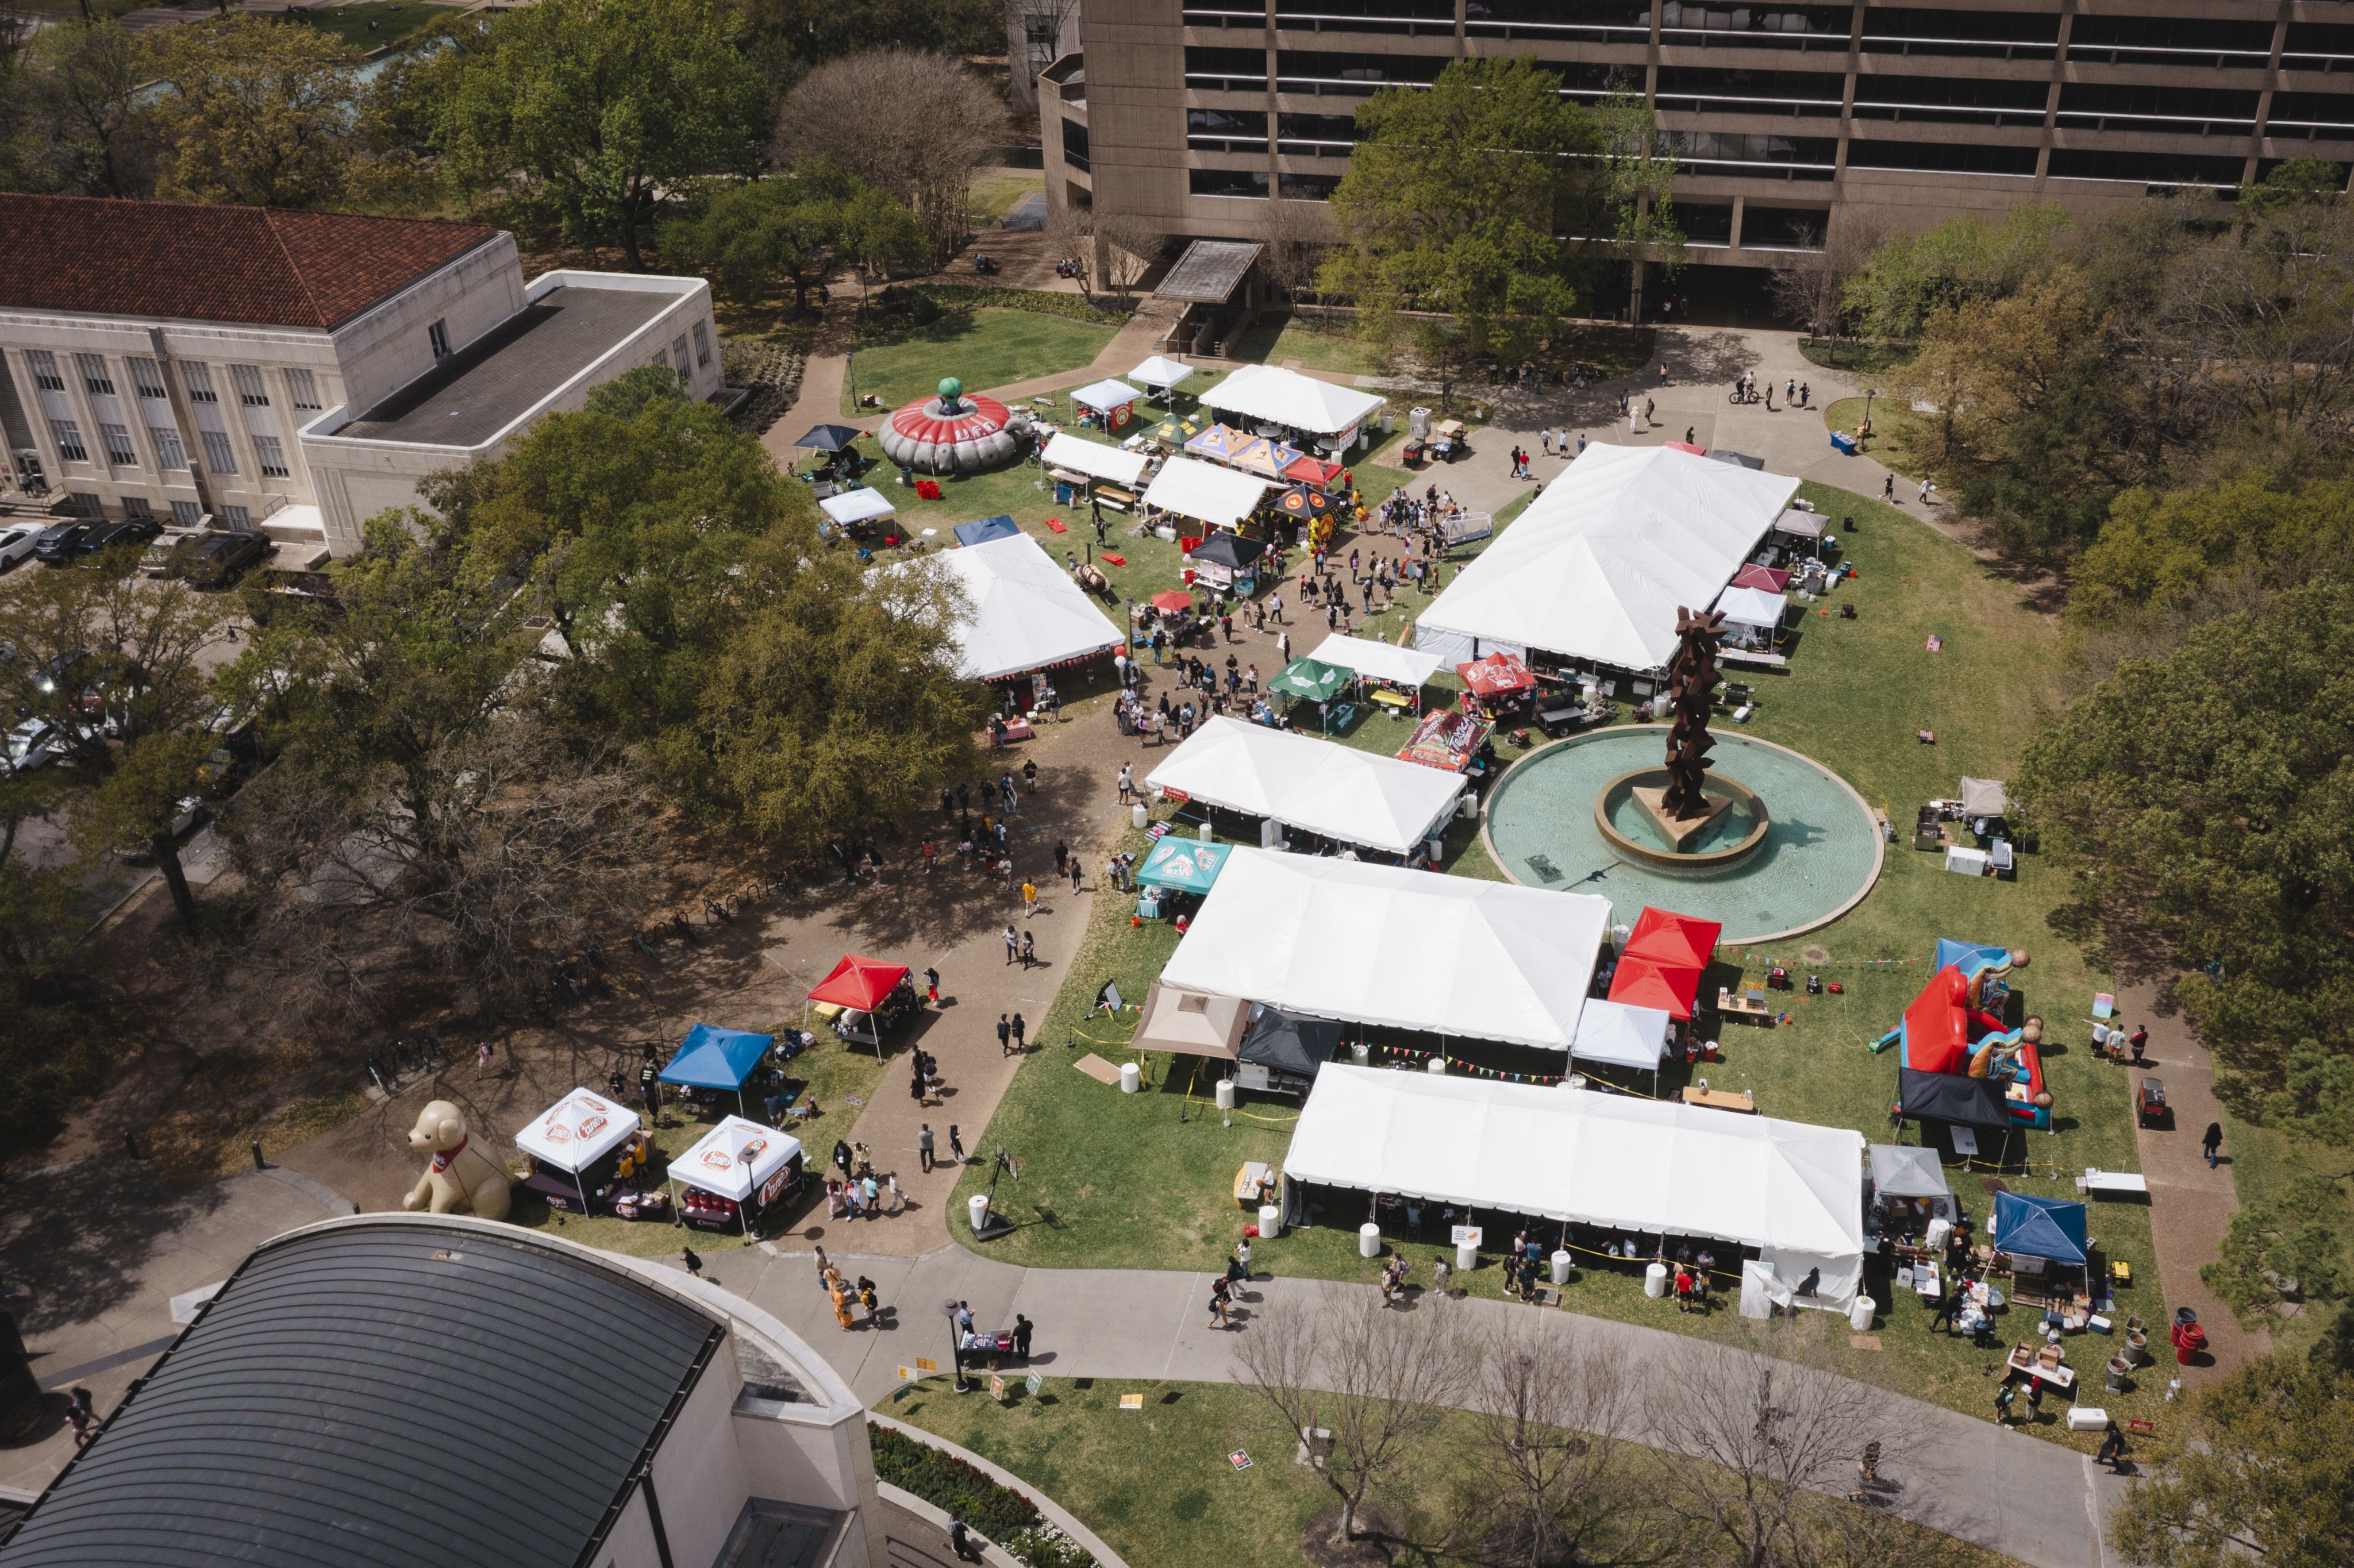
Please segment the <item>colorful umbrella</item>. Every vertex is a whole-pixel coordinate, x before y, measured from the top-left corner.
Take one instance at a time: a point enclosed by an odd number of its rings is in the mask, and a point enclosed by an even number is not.
[[[1473,694],[1482,697],[1500,696],[1533,689],[1536,680],[1520,659],[1511,654],[1499,652],[1477,662],[1457,665],[1457,672]]]
[[[1191,417],[1173,417],[1163,420],[1148,431],[1149,438],[1159,442],[1180,445],[1189,442],[1201,434],[1205,428],[1199,418]]]
[[[1152,596],[1150,601],[1154,608],[1166,613],[1177,613],[1191,609],[1193,605],[1193,596],[1185,591],[1173,589],[1161,591]]]
[[[1337,509],[1337,503],[1328,493],[1306,484],[1298,484],[1285,491],[1277,501],[1277,508],[1286,515],[1299,520],[1316,520],[1331,515]]]

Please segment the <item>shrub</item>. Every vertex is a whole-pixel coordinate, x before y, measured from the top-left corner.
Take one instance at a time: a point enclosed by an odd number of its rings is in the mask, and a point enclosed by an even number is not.
[[[870,298],[865,307],[868,313],[882,312],[885,322],[895,325],[922,325],[937,319],[942,311],[960,311],[981,307],[1021,310],[1096,323],[1119,324],[1125,323],[1132,313],[1098,309],[1081,294],[1047,291],[1004,289],[969,284],[925,283],[895,285]]]
[[[870,1423],[869,1433],[876,1477],[964,1520],[967,1525],[1033,1568],[1096,1568],[1093,1557],[1044,1517],[1030,1499],[1001,1485],[968,1462],[900,1432]]]

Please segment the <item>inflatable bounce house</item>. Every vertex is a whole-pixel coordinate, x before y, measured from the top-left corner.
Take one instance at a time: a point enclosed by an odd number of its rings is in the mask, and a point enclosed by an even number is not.
[[[2012,956],[2008,948],[1939,939],[1935,949],[1933,978],[1908,1007],[1899,1026],[1874,1043],[1874,1052],[1894,1044],[1900,1047],[1900,1101],[1903,1114],[1991,1127],[2023,1126],[2049,1129],[2053,1101],[2044,1084],[2040,1057],[2042,1020],[2031,1016],[2017,1029],[2005,1028]]]

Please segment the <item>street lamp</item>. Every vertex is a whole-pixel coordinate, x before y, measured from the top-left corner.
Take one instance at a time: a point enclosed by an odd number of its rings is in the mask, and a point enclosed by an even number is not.
[[[954,1298],[941,1302],[941,1310],[950,1328],[952,1366],[954,1370],[953,1392],[960,1394],[971,1392],[972,1386],[965,1378],[961,1357],[961,1348],[958,1331],[957,1317],[960,1303]]]
[[[1876,395],[1876,388],[1867,388],[1866,395],[1867,406],[1863,420],[1864,426],[1868,428],[1870,423],[1872,403]]]

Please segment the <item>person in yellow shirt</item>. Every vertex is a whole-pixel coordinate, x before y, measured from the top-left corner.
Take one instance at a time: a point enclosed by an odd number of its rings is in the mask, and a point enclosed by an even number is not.
[[[1038,893],[1035,884],[1026,878],[1022,885],[1021,892],[1024,901],[1026,916],[1034,916],[1036,912]]]

